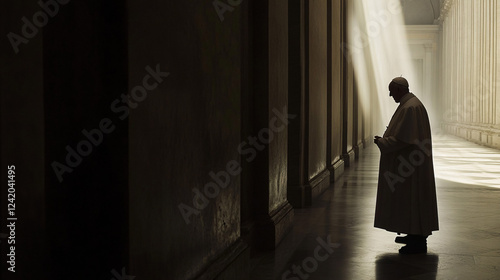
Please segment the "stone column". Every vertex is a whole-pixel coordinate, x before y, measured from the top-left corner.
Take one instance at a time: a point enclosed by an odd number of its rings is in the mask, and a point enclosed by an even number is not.
[[[328,48],[328,39],[327,0],[317,1],[299,1],[290,3],[290,44],[291,48],[290,59],[290,92],[289,97],[291,110],[298,115],[297,122],[292,123],[290,127],[290,156],[289,165],[290,169],[289,180],[290,200],[295,207],[301,207],[311,204],[312,199],[324,191],[330,185],[330,172],[327,167],[328,119]]]
[[[497,39],[495,44],[496,48],[494,51],[495,55],[493,59],[496,62],[495,67],[496,73],[494,73],[494,82],[493,89],[495,93],[495,109],[494,113],[495,117],[495,126],[500,127],[500,44],[499,40],[500,32],[500,4],[497,2],[493,2],[493,10],[496,15],[494,18],[494,32],[492,36]],[[500,139],[494,138],[493,141],[499,141],[494,144],[496,146],[500,146]]]
[[[327,127],[328,131],[327,139],[327,166],[330,171],[330,180],[333,182],[337,180],[344,171],[344,161],[342,158],[342,119],[343,115],[342,110],[342,78],[343,74],[342,69],[343,51],[341,47],[342,43],[343,19],[346,15],[342,13],[342,0],[332,0],[328,2],[328,36],[329,40],[328,51],[328,117]]]
[[[423,75],[423,81],[424,85],[422,93],[426,100],[433,101],[435,100],[436,93],[433,86],[433,78],[436,74],[435,69],[433,66],[434,60],[433,49],[434,51],[434,44],[424,44],[424,48],[425,52],[424,56]],[[434,113],[434,106],[435,102],[426,102],[425,106],[427,107],[428,112]],[[433,124],[432,120],[430,124]]]
[[[304,78],[308,72],[309,59],[305,54],[308,47],[307,41],[308,25],[308,13],[304,12],[307,7],[304,0],[299,1],[289,1],[289,29],[289,72],[288,88],[289,94],[288,99],[289,111],[298,117],[288,126],[288,199],[294,207],[303,207],[306,203],[306,191],[308,168],[309,149],[307,149],[309,141],[309,136],[307,132],[309,129],[309,106],[307,106],[308,100],[306,94],[306,82]]]
[[[467,139],[487,146],[500,147],[500,128],[497,115],[499,83],[498,57],[499,53],[498,44],[498,23],[500,15],[497,1],[493,0],[475,1],[456,1],[446,0],[443,4],[439,21],[442,26],[442,71],[443,93],[445,97],[444,108],[445,116],[443,126],[447,131]]]
[[[311,199],[318,196],[321,193],[330,185],[330,173],[327,168],[327,87],[327,81],[330,77],[327,76],[328,65],[327,54],[328,39],[327,30],[328,23],[327,18],[327,0],[317,0],[313,1],[305,1],[308,6],[308,17],[309,27],[307,44],[308,44],[307,54],[309,59],[309,68],[308,75],[305,76],[307,88],[306,93],[308,97],[309,115],[309,139],[308,178],[307,187],[311,195]]]
[[[342,89],[343,93],[343,125],[342,148],[342,157],[347,168],[354,162],[355,156],[354,147],[355,140],[353,139],[354,119],[354,111],[353,113],[354,106],[353,101],[354,71],[352,61],[348,55],[343,55],[343,79],[342,83],[343,87]],[[348,16],[343,17],[343,42],[348,43],[350,39],[348,35]],[[342,13],[347,16],[349,11],[353,9],[354,2],[343,0],[342,5]]]
[[[269,135],[269,140],[267,144],[257,156],[253,170],[255,177],[255,191],[254,196],[256,224],[256,237],[261,248],[271,249],[275,248],[291,228],[294,214],[293,209],[287,198],[288,134],[288,126],[299,121],[298,116],[288,111],[288,12],[288,0],[269,1],[253,2],[254,12],[254,85],[255,115],[254,127],[256,135]]]
[[[129,245],[130,275],[150,280],[161,279],[230,279],[248,278],[248,246],[241,238],[241,161],[255,161],[254,153],[263,158],[259,150],[268,137],[251,134],[242,139],[241,133],[242,41],[241,23],[244,11],[243,1],[212,1],[208,2],[178,1],[132,0],[127,2],[128,38],[127,72],[129,93],[139,95],[140,87],[154,88],[135,108],[130,110],[128,139],[129,171],[121,175],[129,178]]]

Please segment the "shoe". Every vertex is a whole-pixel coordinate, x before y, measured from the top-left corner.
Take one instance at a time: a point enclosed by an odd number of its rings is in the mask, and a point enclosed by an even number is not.
[[[402,254],[426,254],[427,252],[427,246],[425,245],[421,246],[413,245],[406,245],[399,249],[399,253]]]
[[[396,237],[395,240],[396,243],[414,245],[421,246],[425,246],[426,244],[426,240],[427,236],[415,235],[407,235],[403,237]]]
[[[396,237],[395,240],[396,243],[404,244],[408,244],[410,242],[409,238],[410,239],[408,235],[407,236],[401,237]]]

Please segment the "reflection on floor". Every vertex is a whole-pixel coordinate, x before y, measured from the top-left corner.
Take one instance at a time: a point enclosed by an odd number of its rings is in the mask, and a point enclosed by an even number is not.
[[[464,141],[459,138],[445,135],[436,135],[433,140],[434,150],[435,170],[438,177],[446,180],[475,185],[479,185],[500,188],[500,152],[496,149],[484,147],[479,145],[463,145]]]
[[[484,186],[486,180],[478,185],[471,185],[459,183],[456,175],[463,175],[465,169],[476,173],[466,182],[481,182],[481,178],[488,180],[500,177],[500,171],[490,168],[468,170],[466,161],[473,158],[472,169],[477,162],[490,162],[498,167],[498,163],[500,151],[488,149],[454,137],[439,136],[434,138],[435,146],[436,173],[445,173],[451,180],[437,179],[440,230],[428,238],[428,254],[404,256],[396,254],[401,245],[394,243],[395,234],[373,227],[379,153],[373,145],[364,150],[364,154],[354,166],[347,170],[340,182],[326,191],[323,195],[316,200],[311,208],[303,209],[296,209],[294,228],[275,251],[262,253],[252,258],[251,279],[261,280],[272,279],[311,279],[375,279],[379,280],[406,279],[500,279],[500,189]],[[458,151],[466,151],[468,156],[464,158],[459,157]]]

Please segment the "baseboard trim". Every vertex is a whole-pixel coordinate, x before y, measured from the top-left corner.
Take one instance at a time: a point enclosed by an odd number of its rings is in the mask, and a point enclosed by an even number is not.
[[[252,221],[246,221],[242,223],[240,228],[242,241],[248,244],[249,248],[249,250],[250,258],[257,253],[258,250],[255,249],[257,249],[254,243],[254,242],[256,238],[256,226],[255,221],[251,220]]]
[[[288,186],[288,199],[294,208],[302,208],[307,207],[312,205],[312,201],[329,187],[331,183],[332,171],[328,168],[323,171],[310,180],[307,184],[298,186]],[[336,169],[338,174],[339,177],[342,171],[343,173],[343,162],[342,159]]]
[[[240,239],[239,239],[229,247],[200,275],[195,280],[215,280],[238,279],[243,276],[248,278],[242,278],[244,279],[248,279],[250,264],[249,248],[247,244]]]
[[[312,205],[312,201],[318,196],[326,190],[330,185],[330,170],[326,169],[320,173],[310,180],[306,188],[305,205],[308,206]]]
[[[355,153],[354,149],[351,149],[351,150],[346,153],[345,152],[342,156],[343,161],[344,159],[345,167],[349,167],[354,163],[355,157]]]
[[[257,222],[256,233],[256,238],[254,241],[255,245],[260,249],[265,250],[272,250],[276,248],[286,235],[291,229],[293,225],[294,211],[292,205],[287,201],[280,207],[274,211],[273,210],[269,215],[261,216]]]
[[[328,167],[328,169],[330,172],[330,182],[332,183],[338,181],[338,180],[344,172],[344,160],[340,159],[339,159],[332,165]]]
[[[500,149],[500,129],[492,127],[488,127],[474,126],[462,124],[448,123],[443,123],[442,127],[445,132],[462,138],[475,143],[493,148]]]
[[[363,142],[359,142],[357,146],[355,146],[353,150],[354,150],[355,156],[355,160],[358,160],[360,157],[364,148],[363,146]]]
[[[303,208],[305,204],[305,200],[306,186],[304,185],[289,185],[287,189],[287,197],[289,202],[293,207],[294,208]]]

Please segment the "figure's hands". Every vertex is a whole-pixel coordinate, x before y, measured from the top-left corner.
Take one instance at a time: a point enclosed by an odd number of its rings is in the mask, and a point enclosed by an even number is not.
[[[374,143],[377,144],[378,144],[378,140],[382,137],[378,136],[374,136]]]

